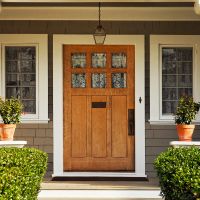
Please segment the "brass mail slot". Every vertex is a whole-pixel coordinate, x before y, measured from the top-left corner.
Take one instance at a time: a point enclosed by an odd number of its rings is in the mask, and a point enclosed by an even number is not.
[[[106,108],[106,102],[92,102],[92,108]]]

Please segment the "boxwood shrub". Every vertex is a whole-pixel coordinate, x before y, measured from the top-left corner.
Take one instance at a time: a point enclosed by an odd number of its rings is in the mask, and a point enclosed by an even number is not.
[[[40,184],[41,182],[47,167],[47,154],[37,149],[31,148],[0,148],[0,200],[36,200],[40,189]]]
[[[157,175],[158,175],[161,188],[161,196],[166,198],[164,200],[197,200],[200,196],[200,149],[196,147],[189,147],[173,148],[171,147],[166,151],[162,153],[158,156],[154,162],[155,169],[157,170]]]

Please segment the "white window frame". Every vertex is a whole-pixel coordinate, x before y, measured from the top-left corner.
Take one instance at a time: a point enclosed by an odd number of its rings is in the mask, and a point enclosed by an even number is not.
[[[4,98],[5,98],[6,91],[5,74],[6,76],[5,63],[5,47],[8,46],[32,46],[36,48],[36,114],[26,114],[22,115],[22,122],[20,123],[48,123],[49,119],[48,118],[48,39],[47,35],[29,34],[0,34],[0,61],[1,59],[0,66],[0,96]],[[0,117],[0,122],[2,122],[2,120]]]
[[[64,172],[63,163],[64,163],[63,156],[63,90],[63,45],[78,44],[76,45],[87,44],[94,44],[94,40],[92,35],[79,35],[54,35],[53,38],[53,102],[54,100],[53,109],[53,128],[54,132],[53,137],[54,144],[53,177],[59,176],[62,177],[146,177],[145,170],[145,111],[144,107],[145,103],[144,86],[144,44],[144,35],[107,35],[105,43],[107,45],[135,45],[135,171],[133,172]],[[139,101],[141,96],[142,102]]]
[[[150,38],[150,120],[149,120],[151,124],[174,124],[174,115],[162,115],[162,60],[161,56],[162,52],[162,47],[193,47],[193,97],[195,101],[200,101],[200,66],[199,68],[200,62],[200,36],[196,35],[151,35]],[[200,123],[200,116],[199,112],[196,118],[195,123]]]

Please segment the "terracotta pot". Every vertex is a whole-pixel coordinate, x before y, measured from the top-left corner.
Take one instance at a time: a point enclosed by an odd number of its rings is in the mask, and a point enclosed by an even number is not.
[[[193,125],[178,124],[176,125],[178,126],[176,126],[179,138],[179,141],[192,141],[192,136],[194,131],[195,125],[191,124]]]
[[[14,131],[15,133],[16,124],[0,124],[0,130],[1,140],[6,141],[13,141]]]

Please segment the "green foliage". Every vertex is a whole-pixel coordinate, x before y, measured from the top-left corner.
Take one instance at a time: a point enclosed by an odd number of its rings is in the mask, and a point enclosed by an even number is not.
[[[4,102],[0,97],[0,114],[3,120],[4,124],[16,124],[20,122],[20,117],[22,113],[23,107],[23,105],[20,100],[17,99],[13,97],[10,99],[6,99]]]
[[[198,112],[200,107],[200,103],[195,103],[192,97],[181,97],[179,100],[175,115],[175,123],[178,124],[191,124],[192,120],[194,120],[196,115]]]
[[[195,200],[200,197],[200,148],[195,147],[191,147],[185,148],[187,147],[173,148],[171,147],[166,151],[162,153],[158,156],[154,162],[154,166],[157,171],[157,175],[158,175],[161,188],[161,193],[162,197],[165,197],[165,200]]]
[[[40,189],[40,184],[41,182],[47,167],[47,154],[39,150],[32,148],[0,148],[0,200],[37,200],[37,196]]]

